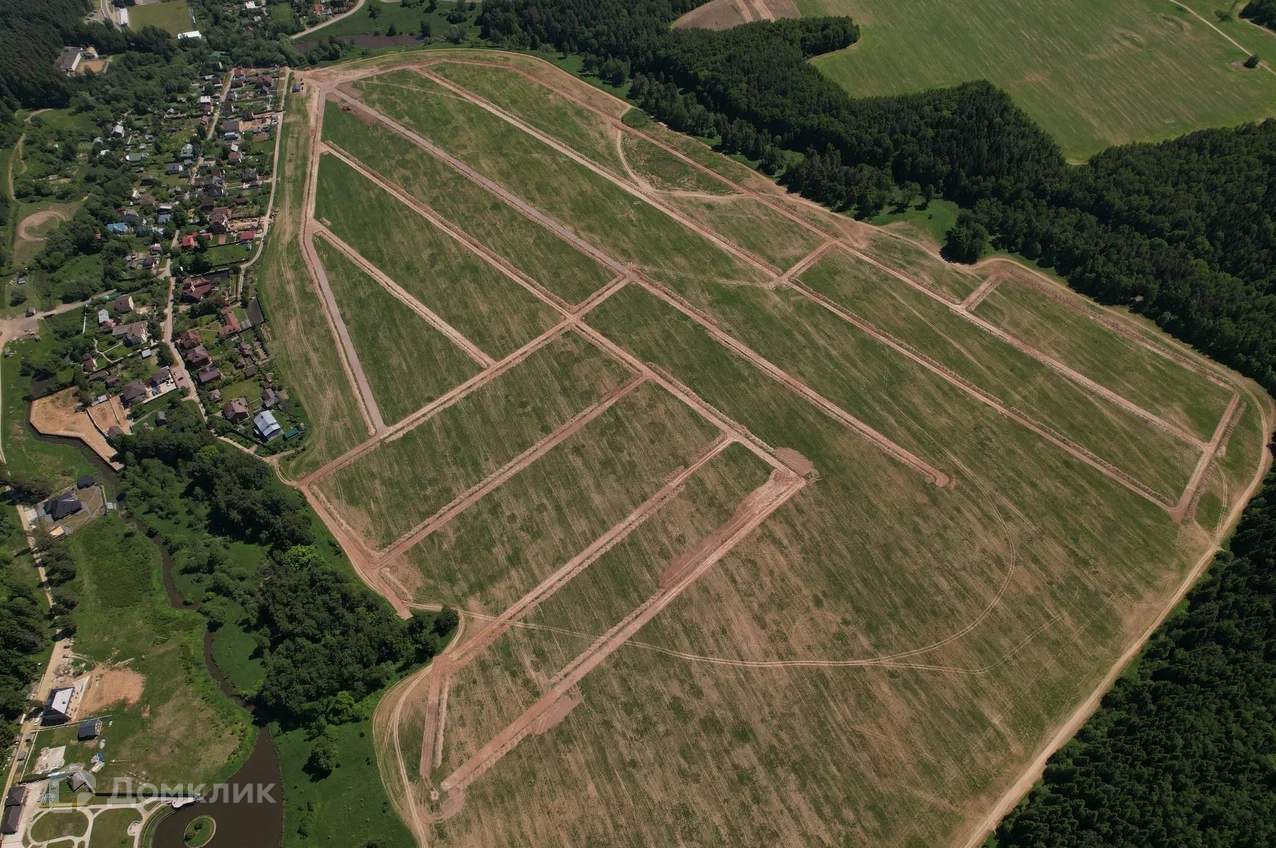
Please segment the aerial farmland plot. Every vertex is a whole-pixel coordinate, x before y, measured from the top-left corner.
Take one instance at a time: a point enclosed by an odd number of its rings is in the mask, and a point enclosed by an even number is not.
[[[492,52],[448,51],[309,71],[287,114],[281,227],[291,238],[267,295],[282,326],[298,328],[282,366],[320,372],[295,383],[323,409],[313,447],[279,466],[320,512],[364,580],[403,613],[447,603],[462,612],[461,635],[431,665],[401,682],[379,704],[374,723],[380,770],[398,812],[423,844],[448,846],[711,845],[967,845],[1063,739],[1208,561],[1259,480],[1272,413],[1258,388],[1121,313],[1101,308],[1003,259],[955,269],[919,245],[810,206],[690,141],[621,122],[625,105],[536,59]]]

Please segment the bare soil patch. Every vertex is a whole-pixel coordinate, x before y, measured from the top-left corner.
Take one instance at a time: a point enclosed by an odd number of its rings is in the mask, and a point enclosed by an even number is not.
[[[112,462],[116,452],[85,410],[79,409],[75,388],[69,388],[33,401],[30,410],[30,423],[41,434],[62,436],[79,439],[105,461]]]
[[[103,665],[97,667],[91,672],[81,706],[81,714],[90,716],[109,706],[132,706],[140,700],[145,686],[145,676],[127,666]]]

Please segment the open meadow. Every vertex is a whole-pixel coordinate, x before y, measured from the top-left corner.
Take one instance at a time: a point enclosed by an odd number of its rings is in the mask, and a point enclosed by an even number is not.
[[[1209,23],[1167,0],[1128,0],[1119,4],[1097,0],[1026,0],[1010,6],[990,0],[957,3],[929,0],[901,3],[888,0],[796,0],[803,15],[849,15],[861,26],[861,40],[850,48],[815,59],[815,65],[855,97],[900,94],[985,78],[1001,88],[1057,141],[1068,158],[1081,161],[1114,144],[1165,139],[1205,127],[1226,126],[1276,115],[1276,73],[1268,69],[1244,69],[1242,63],[1264,40],[1262,33],[1227,30],[1248,49],[1244,51]]]
[[[454,605],[463,619],[457,640],[431,664],[390,689],[373,716],[378,764],[397,811],[420,842],[436,846],[725,845],[939,846],[977,844],[990,811],[1033,773],[1200,572],[1254,490],[1272,426],[1270,400],[1251,384],[1137,322],[1003,259],[957,269],[910,240],[824,212],[686,138],[622,123],[625,105],[533,57],[460,50],[411,58],[387,57],[307,72],[285,120],[280,222],[262,274],[280,365],[317,431],[278,467],[318,510],[362,578],[400,611]]]

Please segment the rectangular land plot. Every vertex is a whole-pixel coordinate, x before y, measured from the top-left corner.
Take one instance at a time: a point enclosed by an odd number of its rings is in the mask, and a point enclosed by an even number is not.
[[[341,314],[387,423],[395,422],[477,373],[481,367],[443,335],[372,279],[336,248],[319,237],[315,245]]]
[[[725,522],[748,493],[765,481],[771,469],[741,445],[733,444],[696,472],[672,498],[627,537],[588,566],[456,673],[451,683],[442,775],[460,765],[543,694],[550,679],[594,640],[659,589],[662,570],[682,552]],[[491,698],[491,692],[502,692],[502,698]]]
[[[429,309],[447,321],[491,357],[502,358],[554,324],[555,312],[518,284],[333,155],[321,157],[315,217]]]
[[[724,238],[768,262],[780,270],[786,269],[820,246],[826,238],[780,215],[756,198],[745,196],[720,197],[716,196],[681,195],[671,198],[669,202],[693,219],[702,223]]]
[[[446,61],[430,66],[429,71],[462,87],[565,143],[573,149],[619,176],[625,176],[625,165],[619,150],[618,131],[593,112],[524,77],[511,68]]]
[[[619,389],[632,375],[572,332],[554,338],[522,362],[401,434],[324,479],[321,486],[326,496],[341,509],[349,524],[379,546],[388,544],[584,410]]]
[[[976,275],[944,261],[917,244],[875,229],[869,235],[867,243],[857,246],[861,252],[917,282],[939,292],[952,301],[960,301],[977,289],[981,281]]]
[[[627,174],[655,190],[663,192],[692,192],[700,194],[725,196],[738,193],[732,187],[702,172],[668,152],[643,136],[626,132],[622,137],[621,146],[625,161]]]
[[[366,121],[328,101],[324,119],[324,139],[394,183],[530,277],[571,304],[585,299],[614,276],[613,272],[507,205],[494,195],[401,136],[375,122]]]
[[[286,384],[295,389],[295,401],[300,402],[310,423],[303,450],[284,458],[281,467],[289,474],[302,477],[366,438],[369,432],[360,412],[360,402],[343,368],[339,343],[325,317],[325,309],[302,256],[297,234],[305,211],[305,185],[311,168],[308,115],[299,98],[294,97],[283,122],[277,198],[279,211],[261,255],[258,278],[262,303],[271,321],[265,326],[272,344],[274,362]]]
[[[616,260],[671,273],[692,274],[711,279],[740,282],[764,282],[769,275],[727,253],[712,241],[680,224],[660,210],[492,114],[411,71],[396,71],[359,81],[355,89],[365,103],[432,142],[556,220],[592,244],[611,253]]]
[[[661,489],[667,480],[705,453],[721,433],[656,384],[648,382],[561,444],[404,554],[411,575],[403,581],[419,583],[417,594],[422,600],[495,613],[503,610],[564,563],[566,552],[580,551]]]
[[[1233,391],[1193,369],[1162,355],[1098,322],[1097,310],[1069,292],[1060,290],[1055,295],[1048,283],[1021,281],[1017,276],[1028,272],[1008,270],[1007,275],[977,306],[976,314],[1037,348],[1060,359],[1082,373],[1206,440],[1212,435]]]
[[[683,280],[679,292],[729,334],[905,448],[929,458],[949,448],[952,439],[970,427],[962,421],[983,402],[956,381],[926,368],[790,287],[769,291],[751,287],[716,287]],[[854,300],[860,314],[871,322],[881,317],[886,329],[1034,421],[1045,424],[1155,491],[1165,502],[1174,503],[1186,483],[1201,451],[1192,444],[1158,429],[1128,411],[1092,395],[1065,378],[957,316],[944,305],[884,274],[884,284],[865,291],[901,300],[878,309]],[[822,273],[840,281],[835,270],[839,251],[831,251],[802,277],[816,279]],[[1035,433],[1029,433],[1043,450],[1064,451]]]

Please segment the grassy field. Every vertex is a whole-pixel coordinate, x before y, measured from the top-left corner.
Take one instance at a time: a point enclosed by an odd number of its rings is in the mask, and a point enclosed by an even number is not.
[[[399,420],[478,371],[480,367],[450,341],[356,266],[349,258],[323,240],[317,240],[316,248],[361,362],[365,364],[379,406],[389,424]]]
[[[494,196],[391,131],[366,123],[330,103],[324,118],[324,137],[375,171],[387,177],[489,249],[507,258],[515,267],[570,303],[584,300],[613,276],[612,272],[516,212]]]
[[[361,82],[358,89],[372,106],[395,115],[400,121],[576,231],[580,235],[621,259],[658,273],[690,274],[743,282],[760,282],[760,273],[657,210],[536,139],[510,130],[509,124],[408,70]]]
[[[626,372],[573,334],[557,337],[514,368],[421,423],[396,440],[386,443],[325,479],[323,487],[357,530],[365,531],[378,545],[390,542],[591,404],[625,382]]]
[[[253,736],[248,715],[219,692],[201,664],[204,621],[197,613],[174,610],[168,604],[161,585],[159,552],[152,543],[117,517],[108,515],[73,535],[70,543],[78,568],[73,586],[78,602],[74,612],[76,653],[99,663],[123,663],[146,679],[138,701],[104,705],[107,764],[97,777],[106,786],[114,777],[127,776],[140,780],[169,782],[211,780],[229,776],[251,744]]]
[[[164,0],[164,2],[134,5],[129,10],[129,28],[139,32],[143,27],[152,26],[165,30],[174,35],[197,28],[194,23],[186,0]]]
[[[560,565],[565,551],[579,551],[656,492],[667,477],[691,461],[715,439],[716,431],[661,389],[649,382],[437,533],[429,536],[405,555],[418,571],[419,597],[494,614],[502,610]]]
[[[277,219],[255,270],[263,307],[272,318],[267,328],[273,342],[274,363],[311,420],[324,422],[307,435],[304,450],[284,460],[283,467],[290,474],[301,475],[322,465],[366,436],[357,398],[348,382],[331,378],[342,371],[338,342],[325,319],[319,296],[306,268],[297,240],[306,177],[310,163],[306,134],[308,116],[301,96],[291,95],[282,131],[280,162],[278,166]]]
[[[638,138],[551,91],[561,85],[612,118],[621,106],[529,57],[494,57],[529,74],[455,64],[465,53],[423,57],[459,94],[407,69],[367,77],[346,89],[508,190],[508,200],[365,115],[329,106],[323,131],[330,142],[432,207],[566,301],[576,302],[606,278],[582,264],[556,289],[552,264],[521,252],[563,242],[537,226],[557,224],[638,271],[538,351],[402,433],[396,432],[317,483],[318,491],[371,548],[406,540],[372,564],[409,602],[458,606],[468,643],[387,698],[373,728],[395,809],[441,814],[441,821],[411,820],[432,845],[947,845],[969,830],[1163,608],[1247,492],[1272,424],[1266,399],[1232,374],[1220,385],[1201,376],[1202,362],[1129,317],[1056,295],[996,263],[959,271],[922,247],[801,203],[738,164],[654,126]],[[368,198],[382,196],[324,164],[319,212],[376,266],[407,288],[432,235],[430,224]],[[635,368],[647,381],[510,476],[493,474],[630,379]],[[497,484],[420,537],[403,535],[484,481]],[[463,98],[469,88],[566,147],[579,159]],[[1199,479],[1192,473],[1232,402],[1226,449]],[[391,318],[372,325],[342,306],[355,338],[385,326],[387,347],[408,343]],[[446,317],[454,323],[509,307],[478,293]],[[740,259],[701,229],[763,258],[777,273]],[[960,303],[990,279],[998,284],[971,316]],[[422,750],[443,714],[439,767]],[[812,260],[794,281],[777,275],[804,257]],[[922,463],[950,478],[943,487],[917,471]],[[708,564],[686,585],[684,567]],[[728,187],[695,165],[740,182]],[[495,742],[494,760],[473,759]]]
[[[1164,139],[1204,127],[1235,124],[1276,114],[1276,75],[1239,67],[1247,55],[1205,24],[1166,0],[1131,0],[1120,4],[1095,0],[1029,0],[1010,8],[991,0],[955,4],[932,0],[905,4],[868,0],[797,0],[803,15],[849,15],[862,27],[861,41],[849,49],[815,59],[816,66],[855,96],[898,94],[984,78],[1001,87],[1058,141],[1068,159],[1084,159],[1113,144]],[[1254,34],[1246,33],[1241,43],[1260,41]]]
[[[327,156],[321,162],[316,217],[422,303],[445,319],[492,358],[504,357],[553,325],[554,313],[523,288],[399,202],[395,198],[335,157]]]
[[[141,820],[140,814],[132,810],[109,810],[95,814],[88,848],[127,848],[132,845],[133,836],[128,835],[128,828],[133,822]]]

